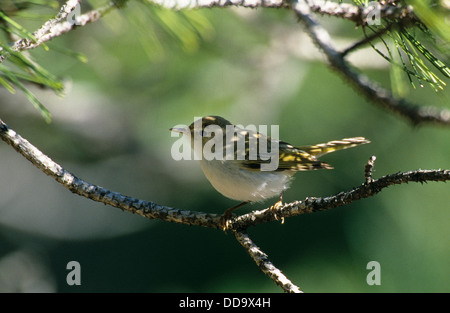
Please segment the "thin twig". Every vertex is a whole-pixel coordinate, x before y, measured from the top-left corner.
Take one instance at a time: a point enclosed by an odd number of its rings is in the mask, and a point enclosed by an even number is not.
[[[49,20],[42,25],[41,28],[36,31],[33,35],[36,38],[40,38],[51,31],[52,28],[58,23],[59,23],[68,17],[68,16],[76,7],[80,2],[82,0],[68,0],[60,9],[59,13],[57,14],[55,18]],[[19,40],[16,44],[20,42]]]
[[[371,156],[367,163],[365,167],[365,183],[366,185],[371,183],[373,180],[372,176],[373,172],[374,163],[376,159],[376,156]]]
[[[371,36],[366,36],[361,40],[358,41],[352,45],[341,52],[340,54],[342,58],[346,57],[349,53],[354,51],[360,48],[369,43],[370,43],[379,38],[391,29],[394,24],[393,25],[392,23],[387,26],[370,35]]]
[[[291,293],[300,293],[302,292],[299,287],[294,284],[277,268],[270,261],[267,256],[250,238],[246,232],[240,231],[235,231],[234,234],[238,242],[245,248],[259,268],[286,292]]]

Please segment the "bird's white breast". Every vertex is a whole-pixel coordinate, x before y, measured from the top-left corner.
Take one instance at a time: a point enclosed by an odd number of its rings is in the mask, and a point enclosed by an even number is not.
[[[294,172],[286,171],[282,172],[268,171],[248,170],[242,167],[234,161],[226,160],[210,160],[202,159],[200,162],[203,172],[214,188],[225,196],[232,199],[243,201],[261,201],[275,196],[279,196],[282,192],[288,188],[291,179]]]

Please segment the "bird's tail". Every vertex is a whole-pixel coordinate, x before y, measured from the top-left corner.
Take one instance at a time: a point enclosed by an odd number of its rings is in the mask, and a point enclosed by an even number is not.
[[[369,143],[371,142],[363,137],[354,137],[352,138],[346,138],[339,140],[330,141],[326,143],[323,143],[314,145],[298,147],[297,148],[306,152],[316,157],[319,157],[326,154],[339,150],[350,148],[359,145]]]

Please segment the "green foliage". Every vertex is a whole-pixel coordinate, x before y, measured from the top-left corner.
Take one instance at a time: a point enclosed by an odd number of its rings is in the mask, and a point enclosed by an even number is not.
[[[125,11],[126,16],[132,27],[131,31],[137,33],[141,44],[150,59],[155,60],[162,58],[167,46],[174,43],[185,52],[190,53],[197,51],[200,41],[204,38],[209,38],[214,31],[209,21],[201,11],[193,10],[188,10],[176,11],[157,6],[155,6],[151,1],[145,0],[137,2],[132,2],[128,3],[128,10]]]
[[[59,5],[58,1],[52,0],[2,0],[0,4],[0,10],[8,14],[20,15],[25,14],[24,10],[34,6],[38,6],[49,7],[55,9],[57,9]]]
[[[57,1],[10,1],[2,2],[0,6],[0,27],[4,37],[0,37],[0,58],[3,62],[0,65],[0,84],[11,93],[15,93],[17,89],[21,90],[29,100],[41,113],[48,123],[50,120],[50,113],[31,91],[26,86],[27,82],[43,87],[47,87],[52,89],[56,92],[62,92],[63,86],[61,81],[37,63],[33,61],[29,53],[20,52],[11,48],[10,43],[19,38],[35,41],[34,35],[13,18],[18,16],[29,17],[23,12],[32,7],[46,7],[55,8],[59,5]]]
[[[446,85],[445,79],[450,78],[450,69],[445,63],[444,55],[448,55],[448,45],[450,42],[450,26],[445,21],[445,9],[440,2],[433,5],[425,0],[413,0],[411,1],[400,1],[399,5],[405,7],[409,4],[413,6],[414,12],[418,19],[403,21],[399,19],[391,18],[384,18],[379,25],[369,25],[364,28],[364,34],[368,37],[367,28],[374,34],[378,33],[383,34],[380,38],[385,47],[386,52],[381,52],[372,42],[371,45],[375,51],[392,64],[391,69],[392,86],[393,92],[399,96],[404,96],[407,92],[406,84],[402,83],[406,77],[411,85],[415,88],[415,79],[422,88],[425,82],[435,91],[442,90]],[[353,0],[358,5],[369,5],[369,1]],[[398,70],[402,69],[406,76],[399,75]],[[447,43],[447,48],[442,49],[442,43]],[[386,3],[386,1],[380,1],[379,2]]]

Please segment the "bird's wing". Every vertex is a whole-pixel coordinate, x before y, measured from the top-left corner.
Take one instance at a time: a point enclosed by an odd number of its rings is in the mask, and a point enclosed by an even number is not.
[[[283,141],[275,141],[279,144],[277,148],[269,138],[266,145],[267,149],[262,152],[259,148],[256,159],[249,157],[249,154],[246,154],[246,158],[244,162],[242,162],[242,166],[248,169],[255,170],[261,170],[261,165],[270,163],[272,157],[278,157],[278,165],[275,171],[303,171],[321,169],[333,169],[330,165],[324,162],[317,160],[314,156]],[[277,149],[272,154],[272,146]],[[261,144],[261,141],[257,142]],[[278,150],[278,156],[276,153]]]

